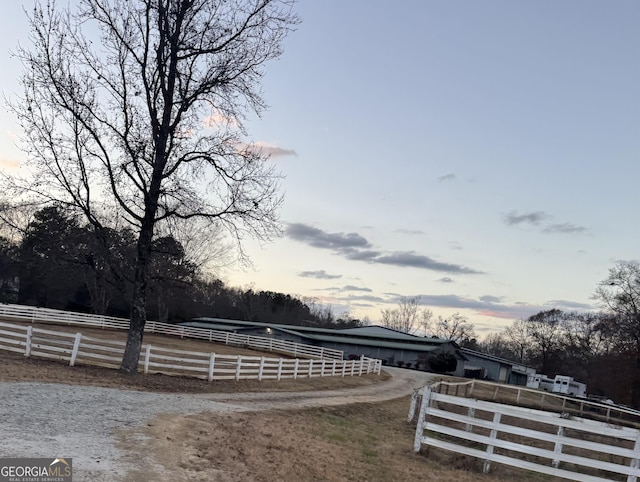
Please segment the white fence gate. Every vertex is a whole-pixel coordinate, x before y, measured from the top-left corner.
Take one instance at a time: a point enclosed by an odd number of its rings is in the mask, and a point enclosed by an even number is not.
[[[503,464],[567,479],[588,482],[615,480],[637,481],[640,474],[640,430],[582,418],[575,418],[562,414],[436,393],[428,385],[423,392],[417,424],[414,445],[415,452],[420,451],[422,445],[432,446],[484,460],[483,471],[488,472],[492,462]],[[412,403],[418,399],[413,396]]]

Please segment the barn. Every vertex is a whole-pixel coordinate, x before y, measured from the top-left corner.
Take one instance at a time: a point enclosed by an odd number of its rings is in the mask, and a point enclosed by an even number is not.
[[[423,361],[442,353],[454,356],[459,363],[455,373],[462,373],[465,358],[457,344],[449,340],[416,336],[380,326],[369,326],[345,329],[331,329],[213,318],[197,318],[192,321],[181,323],[181,325],[223,331],[229,331],[241,334],[268,337],[332,349],[341,350],[346,358],[358,358],[362,355],[383,360],[383,364],[397,366],[415,366],[419,361]]]
[[[457,376],[472,378],[480,378],[507,384],[526,385],[528,375],[536,372],[533,368],[524,366],[515,362],[461,347],[451,340],[427,337],[422,337],[375,325],[344,329],[332,329],[216,318],[198,318],[180,325],[278,339],[332,349],[341,350],[346,358],[358,358],[363,355],[367,357],[381,359],[385,365],[415,368],[419,365],[423,368],[432,359],[441,355],[452,355],[456,361],[456,369],[449,372]]]

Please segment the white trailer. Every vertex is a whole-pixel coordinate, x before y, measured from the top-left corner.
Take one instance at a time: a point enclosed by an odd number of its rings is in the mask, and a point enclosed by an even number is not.
[[[557,375],[552,379],[543,374],[533,374],[528,376],[527,383],[527,387],[554,393],[563,394],[579,397],[586,397],[586,384],[575,381],[571,376]]]
[[[586,397],[586,384],[575,381],[571,376],[556,375],[553,386],[553,393],[565,394],[583,398]]]
[[[543,390],[549,392],[553,392],[554,384],[554,379],[552,379],[543,374],[533,374],[528,376],[527,381],[527,387],[537,389]]]

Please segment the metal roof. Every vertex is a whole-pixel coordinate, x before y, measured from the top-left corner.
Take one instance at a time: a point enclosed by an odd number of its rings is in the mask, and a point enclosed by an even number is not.
[[[342,337],[354,340],[358,339],[377,340],[381,342],[388,342],[392,340],[395,342],[402,342],[414,345],[431,346],[438,346],[446,344],[453,344],[457,350],[458,346],[450,340],[435,338],[420,337],[377,326],[345,329],[335,329],[311,327],[283,324],[256,322],[240,320],[232,320],[202,317],[195,319],[191,322],[182,323],[180,324],[193,323],[210,323],[204,328],[211,328],[211,325],[218,326],[225,326],[250,327],[267,327],[297,334],[299,336],[310,338],[314,336]]]

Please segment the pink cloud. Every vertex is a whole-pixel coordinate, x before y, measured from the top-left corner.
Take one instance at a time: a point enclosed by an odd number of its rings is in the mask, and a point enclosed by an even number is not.
[[[263,142],[256,142],[246,147],[248,147],[264,155],[274,157],[297,156],[296,150],[291,149],[286,149],[276,145],[270,144]]]
[[[9,159],[1,159],[0,157],[0,166],[1,168],[12,169],[17,169],[20,167],[20,163],[18,161]]]

